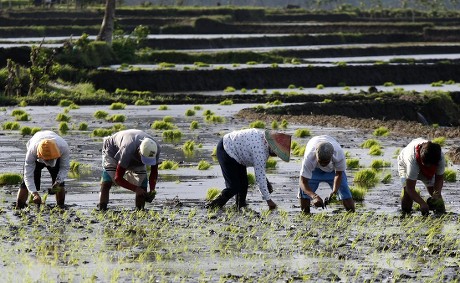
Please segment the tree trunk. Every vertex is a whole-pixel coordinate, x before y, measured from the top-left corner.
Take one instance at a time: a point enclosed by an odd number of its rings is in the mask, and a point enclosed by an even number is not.
[[[106,0],[106,5],[104,18],[101,27],[100,31],[97,37],[97,40],[102,41],[104,41],[110,44],[112,43],[112,39],[114,27],[115,11],[116,0]]]

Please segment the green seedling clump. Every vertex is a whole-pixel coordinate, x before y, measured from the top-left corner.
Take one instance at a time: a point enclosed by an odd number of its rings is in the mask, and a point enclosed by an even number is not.
[[[311,132],[307,129],[297,129],[294,134],[295,137],[302,138],[306,137],[311,136]]]
[[[253,173],[247,173],[248,184],[251,185],[249,186],[255,185],[256,181],[255,176]]]
[[[212,165],[208,162],[204,160],[200,160],[197,167],[198,170],[208,170],[211,166]]]
[[[362,186],[367,187],[372,187],[376,185],[379,182],[376,171],[372,169],[364,169],[355,173],[354,178],[354,182]]]
[[[225,88],[224,91],[225,92],[229,93],[230,92],[234,92],[237,90],[233,87],[229,86]]]
[[[96,128],[98,129],[94,129],[91,135],[95,137],[103,137],[110,136],[113,132],[113,130],[112,129],[100,128]]]
[[[392,178],[392,177],[391,173],[389,173],[385,175],[382,179],[382,183],[387,184],[389,184],[391,182]]]
[[[171,116],[164,116],[163,119],[164,122],[169,122],[170,123],[174,122],[174,118]]]
[[[88,129],[88,124],[84,122],[81,122],[78,127],[78,130],[83,131],[89,130]]]
[[[271,128],[275,130],[279,128],[278,122],[275,120],[273,122],[272,120],[271,127]]]
[[[196,114],[195,110],[191,109],[187,109],[185,113],[185,116],[194,116]]]
[[[300,145],[296,143],[294,147],[291,144],[292,154],[295,156],[304,156],[305,152],[305,147],[304,145]]]
[[[280,128],[285,129],[288,127],[288,123],[287,120],[283,119],[281,122]]]
[[[28,114],[26,113],[24,114],[15,116],[15,120],[18,121],[29,121],[30,119]]]
[[[32,131],[32,128],[28,127],[29,126],[25,126],[23,127],[22,127],[20,131],[21,135],[25,136],[26,135],[31,135]]]
[[[233,104],[233,100],[229,99],[226,99],[222,101],[218,104],[221,105],[231,105]]]
[[[350,187],[350,189],[352,196],[353,200],[360,202],[364,201],[364,198],[368,190],[367,188],[363,187],[355,186],[357,187]]]
[[[147,106],[151,104],[147,101],[140,99],[138,100],[136,100],[135,103],[136,106]]]
[[[194,130],[199,128],[199,124],[198,121],[192,121],[190,124],[190,130]]]
[[[74,104],[74,102],[68,99],[63,99],[59,101],[58,106],[65,107],[67,107],[73,104]]]
[[[211,116],[215,114],[215,113],[208,109],[206,110],[204,110],[202,114],[202,115],[206,117],[207,116]]]
[[[363,148],[370,148],[375,145],[380,145],[380,144],[377,140],[373,139],[369,139],[365,141],[361,144],[362,149]]]
[[[264,129],[265,127],[265,123],[263,121],[257,120],[255,121],[251,123],[250,123],[249,127],[251,128],[255,128]]]
[[[195,105],[193,108],[194,110],[199,111],[203,109],[203,107],[199,105]]]
[[[444,180],[447,182],[456,182],[456,170],[455,170],[448,168],[446,170],[445,168],[444,176]]]
[[[370,167],[377,170],[382,168],[391,166],[391,163],[386,161],[380,160],[373,160]]]
[[[79,171],[81,164],[81,163],[75,160],[71,160],[70,163],[70,171],[76,172],[80,172]]]
[[[369,150],[369,154],[375,156],[379,156],[383,154],[382,150],[381,149],[380,145],[375,145],[371,146]]]
[[[209,123],[223,123],[225,122],[225,118],[221,116],[213,115],[209,115],[211,116],[205,116],[205,121]]]
[[[63,113],[59,113],[58,115],[57,113],[56,120],[56,121],[63,122],[69,122],[71,118],[69,118],[71,117]]]
[[[174,129],[175,126],[172,123],[163,121],[156,121],[152,124],[151,128],[153,129],[160,130],[170,130]]]
[[[355,169],[359,168],[360,164],[359,163],[359,159],[357,158],[352,158],[350,159],[346,159],[346,162],[347,168],[354,169]]]
[[[1,174],[0,175],[0,185],[14,185],[18,184],[22,182],[22,177],[20,174],[12,173],[3,173]]]
[[[158,110],[168,110],[169,109],[167,105],[160,105],[158,108]]]
[[[195,142],[193,140],[189,140],[187,141],[186,141],[182,147],[183,151],[189,152],[193,152],[195,148]]]
[[[163,161],[162,161],[158,168],[162,170],[176,170],[179,166],[180,165],[176,162],[171,160],[165,160]]]
[[[67,134],[67,133],[70,129],[70,128],[67,123],[68,122],[60,122],[59,126],[58,127],[60,133],[63,134]]]
[[[373,135],[376,136],[388,136],[390,131],[389,130],[388,128],[381,126],[383,127],[380,127],[374,130]]]
[[[436,137],[438,138],[434,138],[432,141],[432,142],[440,145],[441,147],[445,145],[446,139],[445,137]]]
[[[14,109],[11,114],[11,116],[16,117],[16,116],[20,116],[26,114],[27,114],[25,110],[21,109]]]
[[[124,103],[119,102],[115,102],[111,104],[109,108],[112,110],[122,110],[126,108],[126,104]]]
[[[177,140],[181,139],[182,135],[182,132],[179,130],[166,130],[162,133],[162,137],[166,140]]]
[[[92,115],[97,119],[107,119],[105,118],[109,115],[108,112],[102,110],[98,110]]]
[[[275,159],[271,158],[269,158],[266,163],[266,168],[268,169],[272,169],[276,168],[277,162]]]
[[[209,188],[206,193],[206,198],[205,196],[206,201],[211,201],[215,199],[221,192],[221,190],[217,188]]]
[[[18,122],[14,121],[15,122],[9,121],[8,121],[2,124],[3,131],[4,130],[19,130],[21,126],[20,125]]]
[[[126,116],[121,114],[115,114],[107,118],[108,121],[113,122],[121,122],[119,123],[125,122],[126,118]]]

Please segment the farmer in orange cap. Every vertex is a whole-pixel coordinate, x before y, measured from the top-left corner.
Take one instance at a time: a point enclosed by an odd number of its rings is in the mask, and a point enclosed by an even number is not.
[[[418,138],[411,141],[400,153],[398,157],[398,171],[403,187],[403,195],[401,201],[401,207],[403,211],[407,213],[411,212],[414,201],[418,203],[422,214],[427,215],[431,209],[441,213],[445,212],[445,207],[441,193],[443,185],[445,166],[445,159],[442,153],[440,145],[431,142],[422,138]],[[430,196],[426,201],[416,192],[415,187],[417,180],[421,180],[425,185]]]
[[[147,193],[147,183],[150,188],[150,193],[155,193],[155,189],[158,176],[158,170],[160,151],[160,145],[150,135],[140,130],[130,129],[118,132],[104,139],[102,152],[103,156],[103,173],[102,173],[99,206],[99,210],[107,210],[109,198],[109,191],[114,182],[118,185],[135,193],[135,204],[138,209],[143,209],[146,201],[152,202],[153,195]],[[150,166],[150,175],[147,179],[146,164]]]
[[[346,161],[344,152],[339,143],[332,137],[325,135],[317,136],[310,139],[306,146],[300,174],[299,185],[300,187],[298,197],[300,200],[301,209],[303,213],[310,213],[310,203],[317,207],[324,207],[324,203],[322,199],[316,192],[320,183],[324,182],[328,183],[332,190],[329,198],[337,194],[347,211],[355,211],[355,206],[347,180],[345,172],[346,166]]]
[[[70,150],[66,141],[54,132],[50,131],[38,131],[27,143],[27,150],[24,167],[24,178],[17,195],[17,200],[16,207],[21,209],[25,207],[29,191],[33,196],[33,202],[40,205],[42,201],[38,191],[40,191],[41,173],[42,169],[46,167],[51,176],[52,184],[52,189],[48,191],[51,194],[56,194],[56,201],[58,206],[63,207],[65,200],[65,179],[70,168]]]
[[[266,177],[266,162],[270,156],[277,156],[288,163],[290,156],[291,136],[285,134],[267,130],[253,129],[246,129],[231,132],[225,135],[219,142],[217,146],[217,157],[221,167],[226,187],[217,198],[206,205],[209,208],[223,207],[229,199],[236,195],[236,204],[238,208],[247,206],[246,197],[248,189],[247,169],[248,165],[254,167],[256,181],[263,200],[265,200],[270,209],[275,209],[276,205],[270,197],[271,190],[271,186]]]

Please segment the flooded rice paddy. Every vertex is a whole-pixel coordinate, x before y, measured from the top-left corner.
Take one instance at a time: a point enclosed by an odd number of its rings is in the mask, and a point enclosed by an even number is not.
[[[457,182],[446,182],[443,194],[447,204],[447,214],[422,217],[416,212],[411,216],[402,217],[399,208],[400,185],[397,177],[395,160],[396,152],[415,137],[396,136],[374,137],[371,132],[354,129],[298,124],[290,124],[283,131],[292,134],[298,129],[309,129],[312,135],[327,134],[336,137],[350,157],[359,159],[360,168],[346,171],[352,186],[354,173],[369,166],[377,158],[392,164],[380,171],[379,176],[391,174],[391,181],[385,184],[380,182],[368,191],[363,202],[358,202],[356,213],[346,214],[338,203],[324,209],[313,209],[310,216],[301,215],[296,196],[301,157],[293,155],[289,164],[278,159],[276,168],[268,170],[268,178],[275,188],[272,198],[278,205],[278,210],[269,213],[256,188],[251,188],[248,194],[249,209],[238,212],[232,206],[232,200],[223,211],[208,211],[204,208],[206,191],[211,187],[223,188],[224,183],[218,163],[211,154],[222,134],[246,127],[252,122],[234,117],[240,109],[257,106],[253,104],[214,105],[191,105],[168,105],[168,110],[159,110],[159,106],[128,106],[123,110],[110,110],[108,106],[84,106],[69,111],[71,129],[84,122],[89,126],[87,131],[71,130],[64,136],[71,148],[72,158],[84,165],[78,174],[71,174],[67,181],[66,210],[54,208],[54,199],[50,196],[42,208],[29,207],[23,211],[13,210],[17,186],[4,186],[1,190],[0,221],[2,245],[0,264],[1,278],[6,281],[41,282],[260,282],[290,282],[297,281],[332,282],[459,282],[460,244],[459,228],[460,195]],[[134,196],[129,190],[114,188],[111,193],[108,213],[95,210],[98,199],[102,138],[90,136],[95,128],[110,128],[114,123],[92,117],[97,110],[126,116],[125,127],[145,130],[158,139],[163,147],[161,159],[179,162],[178,170],[160,170],[156,199],[141,212],[134,211]],[[0,137],[0,167],[2,172],[21,173],[25,154],[25,145],[30,136],[21,136],[18,131],[2,131]],[[64,107],[45,106],[41,107],[21,107],[30,115],[30,121],[20,122],[21,126],[37,127],[58,131],[57,114],[64,112]],[[173,116],[173,122],[182,133],[182,138],[173,142],[164,141],[161,131],[151,129],[150,124],[166,116]],[[382,156],[372,156],[359,145],[369,138],[377,139],[384,147]],[[224,123],[207,123],[202,114],[207,109],[226,119]],[[1,122],[12,121],[11,111],[19,107],[9,107],[0,112]],[[192,154],[182,151],[182,144],[191,139],[197,144]],[[199,160],[206,160],[213,166],[207,170],[197,170]],[[322,184],[318,193],[323,197],[329,194],[328,185]],[[190,130],[191,121],[199,121],[200,129]],[[194,116],[185,116],[187,109],[199,109]],[[459,141],[447,140],[444,152]],[[50,185],[49,176],[43,173],[45,188]],[[304,146],[309,138],[293,138]],[[458,172],[458,166],[449,164],[449,168]],[[418,185],[426,198],[426,191]]]

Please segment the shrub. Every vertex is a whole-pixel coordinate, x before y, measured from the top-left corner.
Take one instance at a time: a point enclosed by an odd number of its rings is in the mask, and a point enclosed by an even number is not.
[[[152,124],[151,128],[153,129],[160,130],[170,130],[174,128],[175,127],[172,123],[163,121],[156,121]]]
[[[118,122],[120,123],[125,122],[126,118],[126,116],[121,114],[115,114],[107,118],[108,121],[113,122]]]
[[[229,99],[226,99],[222,101],[218,104],[221,105],[231,105],[233,104],[233,100]]]
[[[447,182],[456,182],[456,171],[452,169],[447,168],[446,170],[445,168],[444,176],[444,180]]]
[[[191,109],[187,109],[185,113],[185,116],[194,116],[196,114],[195,110]]]
[[[376,136],[388,136],[389,134],[389,129],[385,127],[381,126],[374,130],[373,135]]]
[[[369,154],[375,156],[379,156],[383,154],[382,150],[381,149],[380,145],[375,145],[371,146],[369,150]]]
[[[4,130],[19,130],[20,128],[20,124],[17,122],[8,121],[2,124],[3,131]]]
[[[105,118],[109,115],[108,112],[102,110],[98,110],[92,115],[97,119],[107,119]]]
[[[163,160],[159,166],[159,169],[164,170],[176,170],[179,166],[180,165],[176,162],[171,160]]]
[[[369,139],[365,141],[361,144],[362,149],[363,148],[370,148],[375,145],[380,145],[380,144],[377,140],[373,139]]]
[[[206,201],[211,201],[215,199],[221,192],[221,190],[217,188],[209,188],[206,193],[206,198],[205,196]]]
[[[60,114],[57,114],[56,119],[56,121],[63,122],[69,122],[71,118],[69,118],[71,117],[67,115],[62,113],[58,113]]]
[[[359,166],[359,159],[357,158],[353,158],[355,159],[346,159],[346,162],[347,168],[354,169],[355,169],[359,168],[360,164]]]
[[[198,121],[192,121],[190,124],[190,130],[194,130],[199,128],[199,124]]]
[[[386,161],[380,160],[373,160],[370,167],[373,169],[377,170],[382,168],[391,166],[391,163]]]
[[[0,176],[0,185],[13,185],[20,184],[22,181],[22,177],[20,174],[12,173],[1,173]]]
[[[264,129],[265,127],[265,123],[263,121],[257,120],[255,121],[251,123],[250,123],[249,127],[251,128],[255,128]]]
[[[354,182],[362,186],[366,187],[370,187],[375,186],[378,182],[377,174],[375,170],[371,169],[364,169],[355,173],[354,178]]]
[[[311,136],[311,132],[307,129],[297,129],[294,134],[295,137],[302,138],[309,136]]]
[[[271,158],[269,158],[266,163],[266,168],[268,169],[272,169],[276,168],[277,162],[275,159]]]
[[[111,104],[109,108],[112,110],[121,110],[126,108],[126,104],[121,102],[115,102]]]
[[[197,167],[198,170],[206,170],[210,168],[211,166],[212,165],[208,162],[204,160],[200,160]]]

